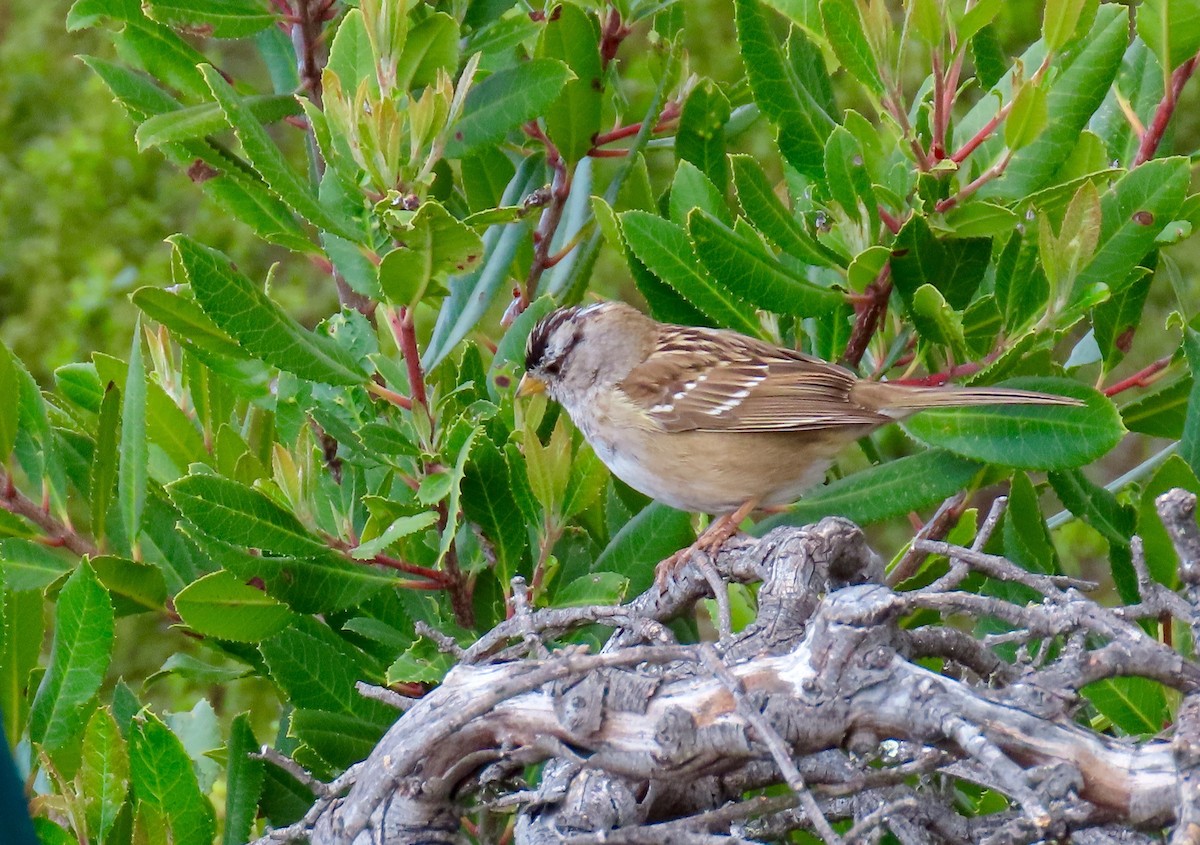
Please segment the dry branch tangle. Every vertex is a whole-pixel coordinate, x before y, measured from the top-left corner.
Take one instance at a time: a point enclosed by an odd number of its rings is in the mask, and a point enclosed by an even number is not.
[[[520,804],[516,842],[749,842],[805,827],[837,840],[825,819],[859,820],[851,839],[885,826],[906,842],[976,841],[1025,842],[1075,833],[1076,841],[1150,841],[1113,830],[1152,832],[1177,822],[1176,841],[1194,841],[1200,750],[1200,669],[1144,632],[1134,619],[1158,613],[1163,601],[1190,626],[1199,617],[1192,603],[1150,599],[1127,610],[1100,607],[1063,579],[1033,578],[1001,560],[964,551],[957,562],[1038,587],[1045,600],[1025,607],[962,592],[894,592],[881,584],[881,568],[855,525],[833,517],[804,529],[779,529],[759,541],[731,541],[714,564],[725,579],[762,580],[757,623],[713,646],[646,645],[643,638],[667,636],[659,624],[707,594],[704,574],[689,564],[666,596],[653,589],[626,606],[624,617],[645,620],[620,631],[599,655],[566,646],[536,659],[520,656],[541,646],[534,636],[554,633],[590,617],[576,610],[524,612],[505,623],[466,655],[465,662],[399,719],[368,759],[335,783],[302,822],[269,838],[284,839],[308,834],[314,843],[458,843],[465,802],[483,786],[500,803]],[[1071,719],[1080,685],[1131,671],[1170,685],[1185,693],[1177,724],[1168,736],[1135,743],[1094,734]],[[1054,661],[1001,664],[976,641],[951,628],[902,629],[897,623],[915,607],[999,616],[1042,637],[1054,632],[1062,644]],[[1179,552],[1187,598],[1195,597],[1200,545],[1193,496],[1174,490],[1160,498],[1160,511]],[[982,784],[1010,796],[1012,812],[967,819],[955,813],[952,792],[935,770]],[[553,757],[535,791],[510,795],[523,766]],[[747,789],[788,781],[795,799],[740,802]],[[957,679],[929,671],[912,661],[929,653],[945,657]],[[624,625],[609,607],[590,618]]]

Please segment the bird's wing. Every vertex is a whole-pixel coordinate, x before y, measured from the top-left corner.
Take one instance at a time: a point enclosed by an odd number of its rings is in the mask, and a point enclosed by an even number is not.
[[[652,422],[665,431],[809,431],[829,428],[874,427],[892,419],[851,400],[851,391],[858,379],[850,372],[824,361],[731,332],[689,327],[663,326],[655,350],[617,386]]]

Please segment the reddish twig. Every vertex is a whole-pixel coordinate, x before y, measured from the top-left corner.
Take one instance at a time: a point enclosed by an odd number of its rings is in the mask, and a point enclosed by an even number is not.
[[[895,235],[899,233],[903,226],[904,221],[893,215],[883,205],[879,204],[877,209],[880,219],[892,234]]]
[[[979,361],[967,362],[953,366],[943,371],[921,377],[904,378],[892,380],[891,383],[909,386],[930,387],[942,386],[951,380],[959,377],[973,375],[994,361],[999,353],[992,353]]]
[[[947,81],[943,73],[941,48],[935,47],[932,53],[932,72],[934,88],[933,95],[932,136],[929,153],[934,162],[941,161],[946,157],[945,150],[946,133],[949,121],[947,113],[949,100],[945,95],[944,88]]]
[[[1170,82],[1157,108],[1150,124],[1142,135],[1137,152],[1131,167],[1136,167],[1152,158],[1159,147],[1171,118],[1174,113],[1183,87],[1195,71],[1200,54],[1186,61],[1172,72]]]
[[[587,155],[596,155],[598,148],[614,142],[635,136],[641,131],[642,123],[638,122],[595,135],[592,140],[593,146]],[[665,104],[658,120],[651,131],[655,134],[662,133],[673,129],[681,114],[680,102],[672,101]]]
[[[890,262],[881,269],[875,280],[870,283],[862,296],[856,303],[856,320],[843,357],[843,362],[853,368],[857,368],[887,309],[892,290]]]
[[[17,489],[12,479],[4,470],[0,468],[0,508],[28,520],[38,527],[43,532],[43,540],[47,545],[63,547],[78,555],[97,556],[100,552],[96,545],[88,538],[50,513],[48,502],[40,506]]]
[[[1158,378],[1162,371],[1168,367],[1171,361],[1171,356],[1165,356],[1126,378],[1102,390],[1106,397],[1115,396],[1129,389],[1149,386]]]
[[[412,315],[409,308],[402,306],[395,309],[388,309],[387,314],[388,322],[404,359],[414,400],[429,412],[424,373],[420,361]]]
[[[960,164],[985,141],[991,136],[1008,115],[1013,105],[1013,98],[1007,102],[1003,103],[994,116],[973,136],[949,158],[956,163]],[[1037,84],[1048,70],[1054,54],[1048,53],[1031,78],[1030,84]]]
[[[1011,161],[1014,151],[1009,149],[1001,159],[994,165],[986,170],[978,177],[960,189],[957,193],[939,201],[935,206],[935,212],[944,213],[975,193],[979,188],[1002,175]]]
[[[505,315],[508,322],[524,311],[536,297],[540,278],[549,266],[551,245],[560,223],[571,188],[571,175],[562,156],[555,145],[534,121],[524,127],[527,134],[545,147],[547,164],[554,170],[548,202],[543,210],[533,237],[535,246],[533,262],[523,287]]]
[[[373,380],[368,380],[365,384],[368,391],[393,404],[406,410],[411,410],[413,406],[411,399],[393,391]]]
[[[293,12],[293,23],[291,35],[297,58],[297,64],[302,88],[307,91],[315,104],[321,106],[323,97],[322,82],[322,72],[326,57],[322,53],[322,40],[321,35],[326,16],[332,4],[321,0],[296,0]]]
[[[623,22],[617,8],[613,7],[609,11],[608,16],[603,22],[599,47],[603,69],[607,69],[608,65],[613,61],[621,44],[631,31]]]
[[[432,583],[430,589],[439,588],[446,588],[450,586],[452,580],[448,573],[413,564],[384,554],[378,554],[366,562],[377,564],[403,573],[418,576]]]

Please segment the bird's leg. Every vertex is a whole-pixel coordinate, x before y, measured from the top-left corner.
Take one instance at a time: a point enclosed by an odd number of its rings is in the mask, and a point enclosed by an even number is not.
[[[711,523],[697,538],[692,544],[660,562],[656,569],[655,581],[663,593],[667,581],[678,567],[682,565],[696,552],[704,551],[714,558],[722,545],[737,532],[740,525],[758,506],[758,499],[749,499],[733,512],[722,515]]]

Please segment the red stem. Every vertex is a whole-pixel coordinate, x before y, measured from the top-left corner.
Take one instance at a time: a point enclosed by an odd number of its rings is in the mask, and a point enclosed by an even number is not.
[[[953,366],[944,371],[926,376],[892,380],[890,383],[908,386],[931,387],[940,387],[952,379],[963,376],[971,375],[981,370],[995,359],[996,352],[976,362],[968,362]]]
[[[389,323],[404,359],[414,400],[428,410],[428,402],[424,375],[421,366],[414,325],[410,310],[403,306],[396,309],[389,309],[387,313]]]
[[[39,505],[20,492],[9,475],[0,468],[0,509],[25,518],[41,529],[44,535],[43,540],[47,545],[63,547],[78,555],[97,556],[100,550],[91,540],[56,518],[49,512],[48,501],[45,507]]]
[[[1110,397],[1117,395],[1129,389],[1147,386],[1154,382],[1156,376],[1169,366],[1172,357],[1168,356],[1155,361],[1141,370],[1122,380],[1102,390],[1105,396]]]
[[[593,137],[593,146],[588,155],[596,155],[598,148],[613,142],[637,135],[641,131],[642,123],[638,123],[616,128],[605,133],[600,133]],[[666,104],[652,132],[657,133],[668,131],[679,117],[681,112],[680,104],[674,100]]]
[[[1131,166],[1136,167],[1152,158],[1160,145],[1170,120],[1173,115],[1182,89],[1195,71],[1200,54],[1186,61],[1172,72],[1170,83],[1154,114],[1152,121],[1142,136],[1137,153]]]
[[[887,309],[892,289],[890,263],[887,263],[856,303],[857,317],[843,357],[843,362],[854,369],[858,366]]]
[[[413,564],[382,554],[378,554],[368,562],[373,563],[402,572],[424,578],[433,583],[438,588],[448,587],[453,580],[444,572]]]
[[[558,229],[571,187],[571,175],[557,147],[541,129],[535,121],[525,127],[526,133],[545,146],[547,164],[552,168],[553,174],[549,202],[543,210],[533,237],[535,245],[534,256],[525,284],[505,315],[505,319],[509,321],[524,311],[536,297],[540,278],[550,265],[551,244]]]

